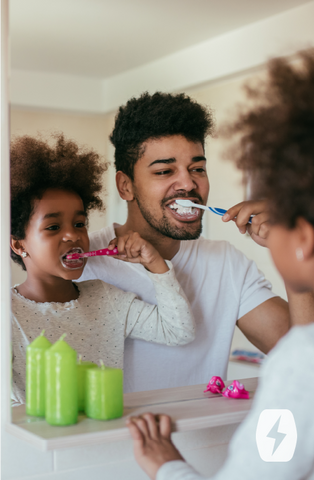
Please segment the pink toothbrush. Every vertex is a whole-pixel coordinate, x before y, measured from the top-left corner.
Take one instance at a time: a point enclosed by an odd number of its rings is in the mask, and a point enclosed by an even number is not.
[[[107,248],[95,251],[88,252],[84,253],[78,253],[70,254],[66,256],[66,259],[73,260],[77,260],[75,259],[90,257],[95,256],[114,255],[118,255],[118,250],[116,246],[112,251]]]

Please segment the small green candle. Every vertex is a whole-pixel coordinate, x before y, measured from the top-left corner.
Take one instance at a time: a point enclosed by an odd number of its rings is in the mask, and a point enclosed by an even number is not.
[[[26,347],[26,412],[28,415],[39,416],[45,416],[45,353],[51,346],[50,342],[44,335],[45,330],[43,330],[39,336],[31,343]]]
[[[63,334],[59,340],[45,353],[46,367],[46,406],[45,417],[47,422],[51,425],[67,425],[76,424],[78,415],[78,392],[77,355],[76,351],[69,346],[64,340],[65,334]]]
[[[123,371],[120,369],[105,367],[101,361],[101,367],[99,368],[88,369],[86,373],[86,386],[85,411],[87,416],[94,419],[104,420],[108,420],[121,417],[123,414]]]
[[[86,382],[86,373],[87,369],[94,368],[98,367],[95,363],[88,361],[82,361],[82,357],[83,356],[79,355],[79,360],[77,365],[78,377],[78,410],[80,411],[84,411],[85,407]]]

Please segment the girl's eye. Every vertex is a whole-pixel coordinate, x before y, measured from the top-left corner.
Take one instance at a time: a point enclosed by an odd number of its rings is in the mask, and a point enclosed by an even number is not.
[[[76,228],[82,228],[86,226],[87,225],[83,222],[77,222],[75,225]]]
[[[60,228],[59,225],[52,225],[48,227],[47,226],[46,230],[53,231],[55,231],[59,229]]]

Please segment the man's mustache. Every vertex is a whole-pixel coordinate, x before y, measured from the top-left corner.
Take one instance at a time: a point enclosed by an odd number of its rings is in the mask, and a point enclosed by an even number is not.
[[[203,200],[201,196],[197,193],[192,191],[190,192],[184,192],[180,193],[178,192],[177,194],[167,197],[162,200],[161,205],[163,205],[172,200],[178,198],[182,199],[187,198],[192,199],[190,198],[195,198],[199,200],[201,204],[203,204]]]

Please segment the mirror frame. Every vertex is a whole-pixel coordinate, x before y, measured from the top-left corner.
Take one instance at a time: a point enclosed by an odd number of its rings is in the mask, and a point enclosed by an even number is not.
[[[7,360],[11,358],[10,311],[11,307],[10,294],[10,279],[11,275],[10,264],[10,257],[8,253],[10,250],[9,240],[10,232],[10,186],[9,163],[9,150],[10,146],[9,137],[9,66],[9,0],[1,0],[1,174],[0,178],[1,182],[1,411],[2,425],[5,427],[11,423],[11,405],[10,401],[11,377],[11,362]]]
[[[280,21],[274,23],[270,17],[258,23],[258,29],[254,32],[252,45],[248,48],[249,55],[248,59],[244,59],[242,53],[234,63],[230,63],[225,53],[229,52],[229,44],[223,36],[211,40],[199,47],[189,48],[183,62],[185,64],[189,58],[194,66],[197,59],[202,59],[205,53],[210,54],[215,46],[215,52],[219,52],[218,56],[214,55],[207,65],[203,61],[199,63],[200,67],[191,72],[185,88],[187,92],[192,88],[218,79],[223,80],[259,69],[269,57],[270,51],[275,55],[293,55],[295,51],[306,46],[314,38],[312,24],[309,17],[306,13],[309,4],[302,4],[300,10],[283,12],[283,16],[276,16]],[[11,337],[10,318],[11,302],[10,298],[11,274],[9,250],[10,216],[10,180],[9,149],[10,145],[9,102],[10,95],[9,86],[10,75],[9,32],[9,0],[1,0],[1,132],[1,172],[0,176],[1,184],[1,238],[0,242],[1,254],[1,403],[3,427],[12,424],[10,393],[11,387]],[[131,97],[135,92],[129,93],[129,88],[133,88],[135,80],[139,80],[139,90],[145,90],[149,87],[143,85],[147,78],[152,79],[151,88],[155,86],[155,79],[153,73],[167,65],[171,68],[164,80],[164,89],[182,90],[182,87],[180,55],[171,57],[171,63],[168,57],[155,62],[150,66],[151,70],[146,69],[142,66],[128,74],[123,84],[119,82],[108,84],[105,92],[108,98],[112,97],[112,102],[109,106],[114,107],[114,102],[120,101],[117,90],[122,90],[124,96]],[[249,25],[244,31],[237,30],[234,37],[233,49],[239,48],[251,34],[251,26]],[[299,24],[304,21],[302,31],[297,40],[294,30],[283,30],[298,19]],[[114,203],[117,198],[109,193],[110,202]],[[254,52],[254,41],[258,43],[259,49]],[[110,182],[110,187],[116,192],[114,182]],[[282,34],[278,37],[278,28]],[[116,217],[112,219],[119,221]]]

